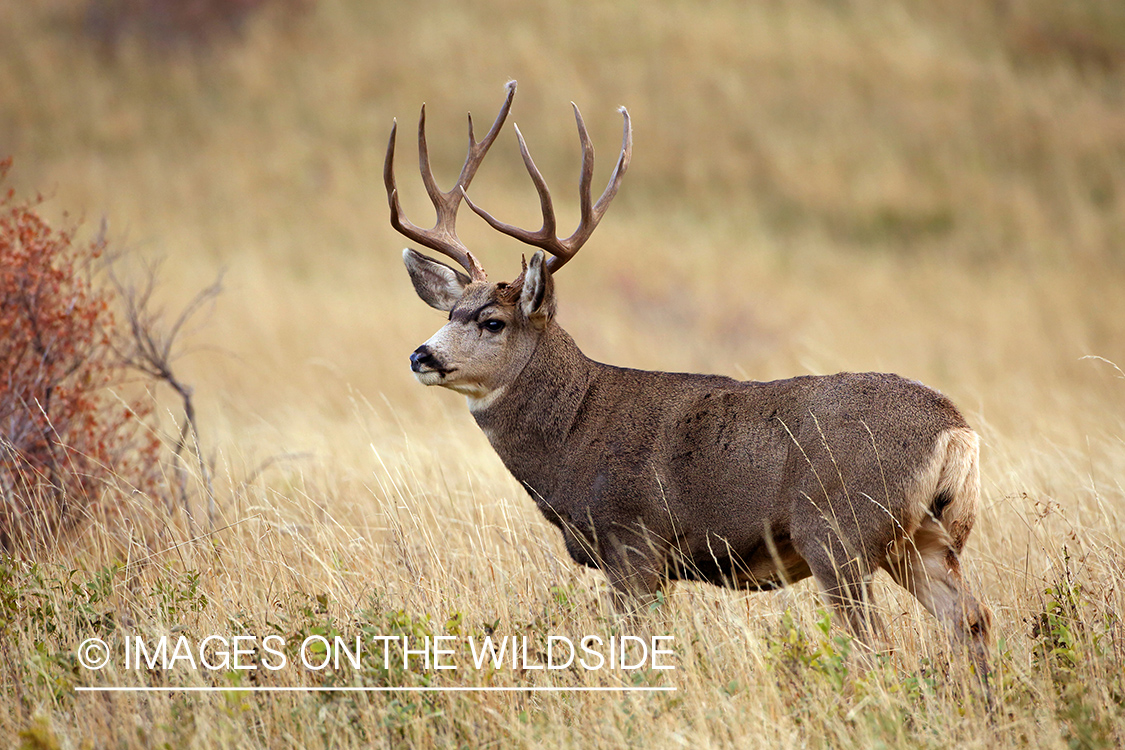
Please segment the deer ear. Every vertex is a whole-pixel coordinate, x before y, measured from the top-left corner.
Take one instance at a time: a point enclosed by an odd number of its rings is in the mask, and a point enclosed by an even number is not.
[[[443,311],[451,311],[460,299],[464,289],[471,282],[469,277],[447,265],[408,248],[403,251],[403,258],[414,287],[419,297],[430,306]]]
[[[538,328],[544,328],[554,316],[556,305],[552,275],[546,268],[545,257],[543,251],[536,251],[532,258],[524,275],[520,298],[520,307],[526,317]]]

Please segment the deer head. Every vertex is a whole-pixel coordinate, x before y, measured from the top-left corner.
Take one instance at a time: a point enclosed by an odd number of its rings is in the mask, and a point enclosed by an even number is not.
[[[545,329],[551,324],[556,309],[553,274],[573,257],[591,235],[617,191],[631,158],[632,135],[628,112],[623,108],[624,130],[621,152],[609,183],[595,204],[591,197],[594,151],[578,108],[573,106],[583,154],[580,188],[581,218],[577,230],[564,240],[556,236],[556,221],[550,194],[517,126],[516,131],[523,160],[539,194],[544,224],[535,232],[502,223],[469,201],[466,190],[509,114],[517,84],[513,81],[507,85],[507,96],[489,133],[477,144],[469,115],[469,150],[456,184],[447,193],[438,189],[429,165],[423,106],[419,121],[419,162],[423,183],[437,213],[434,228],[425,231],[410,222],[402,213],[393,168],[397,123],[392,127],[384,170],[393,227],[407,237],[458,262],[460,270],[410,249],[404,250],[404,260],[417,294],[430,306],[449,313],[449,322],[411,355],[411,369],[422,384],[443,386],[468,395],[471,409],[490,402],[513,382],[529,359]],[[456,213],[462,199],[493,228],[538,249],[513,282],[489,282],[480,262],[455,234]]]

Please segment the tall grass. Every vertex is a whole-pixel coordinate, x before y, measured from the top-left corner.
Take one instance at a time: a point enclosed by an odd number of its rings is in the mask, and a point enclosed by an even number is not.
[[[227,292],[180,367],[194,394],[220,503],[213,530],[189,543],[186,525],[145,498],[122,491],[114,514],[92,518],[55,550],[3,562],[0,734],[31,747],[525,746],[1114,747],[1125,743],[1122,631],[1125,383],[1125,305],[1121,218],[1125,191],[1125,17],[1108,1],[680,3],[319,3],[296,21],[266,12],[251,18],[242,39],[160,54],[126,37],[112,60],[80,32],[84,2],[58,0],[0,8],[0,151],[12,153],[19,190],[50,195],[45,211],[95,224],[105,214],[116,245],[165,259],[166,305],[175,310],[225,266]],[[560,277],[561,321],[590,356],[618,364],[763,379],[846,369],[899,371],[951,394],[983,437],[984,506],[965,561],[975,588],[996,613],[992,713],[966,663],[929,616],[885,583],[876,591],[894,652],[863,660],[824,617],[812,585],[755,596],[680,584],[649,614],[625,624],[603,612],[603,579],[571,564],[559,539],[493,454],[457,395],[420,388],[407,373],[405,356],[443,322],[416,299],[397,260],[404,241],[389,229],[379,171],[392,116],[409,132],[424,100],[438,180],[450,182],[463,154],[465,110],[488,122],[510,77],[521,81],[513,113],[560,204],[561,222],[576,221],[577,140],[567,102],[579,103],[599,151],[598,182],[604,180],[621,133],[616,105],[627,105],[636,125],[634,161],[615,205],[588,246]],[[509,634],[674,634],[677,670],[638,677],[676,693],[76,695],[75,685],[246,685],[247,676],[109,668],[95,676],[76,663],[76,646],[88,637],[282,633]],[[537,202],[508,131],[473,184],[474,199],[509,222],[536,224]],[[414,670],[322,673],[287,670],[272,684],[418,685],[431,678]],[[465,215],[460,232],[497,279],[514,274],[522,250]],[[439,684],[615,684],[616,676],[459,671]],[[399,182],[408,213],[423,224],[428,208],[401,138]]]

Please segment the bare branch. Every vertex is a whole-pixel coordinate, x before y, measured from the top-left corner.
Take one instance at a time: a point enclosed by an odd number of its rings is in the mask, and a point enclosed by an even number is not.
[[[222,291],[222,273],[208,286],[198,292],[177,315],[170,326],[165,327],[163,310],[152,308],[152,299],[158,280],[157,265],[148,265],[140,286],[124,284],[109,265],[109,276],[123,302],[130,335],[127,340],[115,342],[115,347],[124,364],[156,380],[163,382],[176,392],[182,401],[184,416],[173,451],[178,471],[181,504],[194,534],[194,520],[189,507],[186,486],[186,471],[182,463],[182,455],[190,440],[207,493],[208,505],[208,527],[214,528],[215,496],[211,472],[203,457],[193,398],[193,388],[176,375],[172,365],[178,355],[177,349],[186,326],[207,304],[213,302]]]

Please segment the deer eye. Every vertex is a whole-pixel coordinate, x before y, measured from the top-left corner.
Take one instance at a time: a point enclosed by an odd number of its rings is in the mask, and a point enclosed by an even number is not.
[[[481,327],[491,333],[498,333],[503,330],[506,324],[503,320],[495,319],[490,319],[481,324]]]

